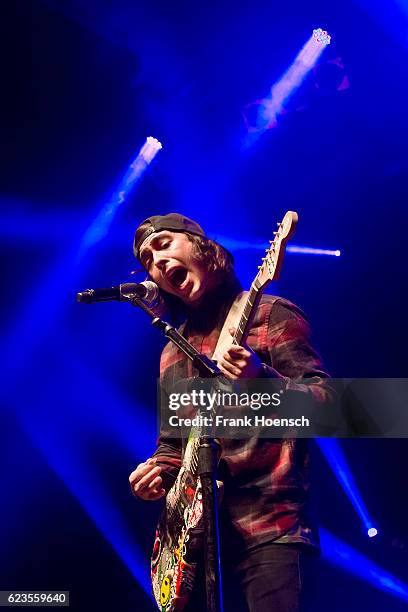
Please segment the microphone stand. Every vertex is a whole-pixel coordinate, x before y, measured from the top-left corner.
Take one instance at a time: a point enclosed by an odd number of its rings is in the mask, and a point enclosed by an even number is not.
[[[217,489],[215,473],[217,462],[217,449],[220,443],[207,433],[202,431],[200,436],[199,451],[199,466],[198,471],[200,478],[202,490],[203,512],[203,522],[205,542],[204,549],[205,577],[207,612],[223,612],[219,535]],[[193,365],[198,370],[200,378],[214,378],[223,376],[216,363],[206,356],[198,352],[175,328],[155,314],[140,297],[133,293],[121,294],[123,298],[134,306],[138,306],[151,317],[153,326],[157,328],[170,340],[192,361]]]

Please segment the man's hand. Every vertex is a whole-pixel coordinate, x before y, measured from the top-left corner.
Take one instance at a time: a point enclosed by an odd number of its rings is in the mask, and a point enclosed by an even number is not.
[[[129,479],[131,490],[134,495],[144,500],[157,500],[164,496],[167,492],[162,487],[162,479],[160,475],[162,468],[156,465],[156,458],[149,458],[148,460],[138,465],[136,469],[130,474]]]
[[[217,362],[220,368],[226,377],[233,380],[240,378],[256,378],[260,376],[262,372],[262,363],[259,357],[246,345],[242,346],[233,344],[223,356],[222,359]],[[229,331],[233,337],[235,331],[232,327]]]

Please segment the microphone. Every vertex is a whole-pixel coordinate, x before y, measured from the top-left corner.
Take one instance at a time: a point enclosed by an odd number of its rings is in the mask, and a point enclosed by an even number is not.
[[[150,306],[159,301],[160,293],[158,285],[151,281],[144,281],[140,283],[124,283],[117,286],[106,288],[87,289],[77,293],[76,298],[77,302],[82,303],[91,303],[113,301],[126,301],[132,294],[140,297]]]

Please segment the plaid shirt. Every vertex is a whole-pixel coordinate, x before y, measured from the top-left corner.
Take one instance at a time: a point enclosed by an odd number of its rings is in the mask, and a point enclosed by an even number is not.
[[[226,521],[247,548],[259,544],[270,541],[285,543],[301,542],[316,546],[316,536],[307,515],[308,469],[309,458],[306,439],[269,439],[254,437],[248,440],[221,439],[222,452],[220,463],[220,473],[225,485],[220,514],[221,523]],[[288,387],[301,392],[312,393],[316,398],[326,399],[325,375],[319,356],[311,346],[309,325],[300,309],[285,299],[264,294],[257,310],[247,342],[251,349],[257,353],[266,366],[271,366],[288,379]],[[182,379],[196,375],[191,362],[170,342],[163,350],[160,367],[162,384],[171,385]],[[170,488],[180,467],[184,443],[161,436],[158,441],[158,448],[154,454],[163,470],[163,484],[166,489]],[[224,308],[222,320],[218,320],[211,329],[201,329],[200,320],[187,322],[183,327],[185,336],[196,349],[210,357],[214,352],[226,313]],[[298,379],[309,379],[308,384],[296,383]],[[201,312],[201,324],[203,316],[204,308]]]

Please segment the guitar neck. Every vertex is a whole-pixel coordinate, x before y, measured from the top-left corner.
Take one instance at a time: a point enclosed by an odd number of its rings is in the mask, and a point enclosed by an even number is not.
[[[274,239],[270,241],[270,246],[266,251],[266,256],[262,258],[263,262],[251,286],[247,300],[237,328],[234,337],[234,343],[240,345],[245,343],[249,334],[254,315],[259,304],[264,288],[273,280],[278,279],[281,270],[286,243],[293,234],[298,220],[298,216],[296,212],[288,211],[283,218],[282,222],[278,223],[278,229],[274,233]]]
[[[234,343],[240,345],[245,344],[258,306],[260,302],[262,294],[262,290],[256,286],[255,281],[254,281],[251,286],[241,317],[234,336]]]

